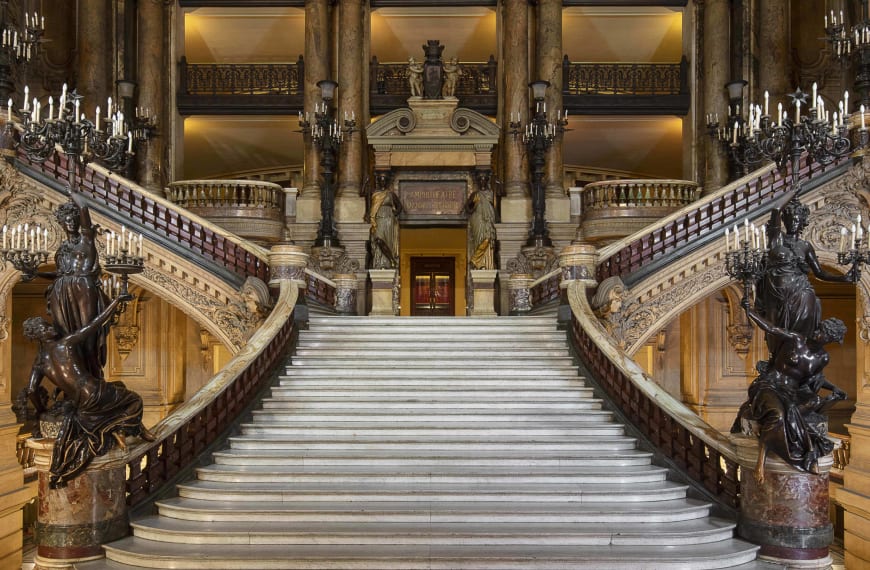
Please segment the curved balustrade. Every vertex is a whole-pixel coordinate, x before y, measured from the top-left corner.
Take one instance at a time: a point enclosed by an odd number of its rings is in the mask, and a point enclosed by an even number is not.
[[[669,214],[695,201],[699,193],[698,183],[690,181],[678,180],[632,179],[630,180],[609,180],[589,183],[581,190],[581,227],[585,239],[592,243],[606,243],[630,235]]]
[[[736,510],[740,507],[740,470],[735,451],[729,439],[699,418],[696,414],[646,377],[634,361],[608,341],[608,336],[599,325],[587,301],[585,286],[578,282],[571,282],[567,290],[572,313],[571,340],[576,353],[595,380],[629,421],[662,453],[705,489],[723,505]]]
[[[282,239],[284,231],[284,192],[282,186],[270,182],[251,180],[187,180],[172,182],[167,189],[167,198],[176,204],[244,238],[259,242],[274,243]]]
[[[780,174],[772,163],[726,186],[686,207],[627,237],[602,248],[599,254],[599,263],[596,269],[596,279],[600,282],[610,276],[619,275],[625,281],[628,275],[650,267],[661,258],[685,246],[700,245],[700,241],[713,238],[728,225],[763,204],[772,207],[773,199],[787,191],[790,173]],[[827,165],[820,165],[803,156],[800,162],[800,178],[804,183],[845,167],[853,161],[846,156]]]
[[[123,216],[127,224],[133,223],[138,231],[145,231],[149,238],[164,240],[183,247],[198,254],[235,274],[238,278],[239,284],[250,275],[269,282],[268,250],[230,234],[221,228],[191,213],[98,165],[88,164],[78,181],[79,191]],[[27,170],[65,186],[69,185],[66,155],[56,153],[43,163],[36,163],[29,159],[20,151],[16,158]]]
[[[270,379],[270,372],[285,359],[297,332],[292,314],[298,297],[298,287],[290,281],[282,281],[278,300],[265,322],[252,337],[244,349],[236,356],[196,394],[153,428],[157,441],[139,443],[126,453],[114,451],[119,457],[108,466],[125,464],[127,468],[127,504],[133,507],[146,501],[165,484],[182,471],[188,464],[217,440]]]

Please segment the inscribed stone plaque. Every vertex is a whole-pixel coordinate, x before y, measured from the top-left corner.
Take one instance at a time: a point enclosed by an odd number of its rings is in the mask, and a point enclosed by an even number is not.
[[[443,215],[454,216],[461,215],[466,197],[466,180],[447,180],[413,181],[406,180],[399,183],[400,198],[406,215],[411,216],[422,216]]]

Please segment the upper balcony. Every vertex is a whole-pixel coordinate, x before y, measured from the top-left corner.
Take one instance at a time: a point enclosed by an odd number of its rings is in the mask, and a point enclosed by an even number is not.
[[[597,63],[571,62],[567,55],[563,58],[563,107],[573,114],[596,115],[685,115],[689,108],[688,65],[685,57],[679,63]],[[179,64],[179,91],[177,97],[178,110],[183,115],[215,115],[294,114],[303,110],[304,72],[304,59],[300,56],[295,63],[190,63],[183,57]],[[491,56],[486,62],[460,62],[463,71],[456,92],[461,105],[489,115],[495,115],[498,107],[498,62]],[[371,115],[379,115],[404,106],[410,95],[406,61],[382,63],[374,56],[369,67],[370,109]]]

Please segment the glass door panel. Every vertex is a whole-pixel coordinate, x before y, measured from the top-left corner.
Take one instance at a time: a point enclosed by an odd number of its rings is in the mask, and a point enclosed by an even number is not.
[[[411,258],[411,277],[414,289],[412,299],[411,316],[453,316],[455,299],[454,266],[454,258],[450,257],[436,258],[415,258]]]

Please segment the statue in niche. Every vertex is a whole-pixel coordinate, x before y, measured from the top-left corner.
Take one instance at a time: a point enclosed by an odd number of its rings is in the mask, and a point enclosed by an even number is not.
[[[398,217],[402,211],[402,206],[398,196],[389,186],[389,176],[382,172],[376,175],[377,190],[372,195],[369,215],[370,229],[370,237],[371,269],[398,269],[399,229]]]
[[[409,57],[408,72],[408,76],[411,94],[412,97],[419,97],[423,96],[423,77],[424,69],[423,64],[416,61],[414,57]]]
[[[453,57],[449,62],[443,64],[444,77],[444,82],[442,90],[443,97],[455,97],[455,94],[459,79],[462,74],[461,66],[459,66],[457,57]]]
[[[139,395],[129,390],[120,382],[106,382],[101,375],[95,375],[90,368],[89,354],[86,349],[115,316],[120,304],[132,300],[132,295],[117,296],[95,317],[75,331],[65,332],[56,325],[40,317],[30,317],[24,323],[24,337],[38,342],[39,346],[26,391],[39,415],[47,412],[61,420],[51,460],[49,483],[51,488],[63,487],[84,470],[93,458],[107,453],[116,445],[126,450],[126,436],[138,436],[147,441],[154,441],[154,436],[142,425],[143,402]],[[47,379],[57,387],[60,394],[49,409],[47,395],[40,385],[43,379]]]
[[[731,431],[759,437],[759,454],[754,477],[760,483],[764,481],[764,464],[767,453],[771,451],[800,471],[818,472],[818,459],[831,452],[834,443],[827,437],[827,410],[847,395],[828,381],[821,372],[830,359],[824,345],[833,342],[842,342],[847,327],[838,319],[821,320],[821,304],[809,279],[809,272],[826,281],[853,282],[858,271],[854,265],[845,275],[836,275],[823,270],[812,245],[799,236],[808,223],[809,209],[797,199],[799,189],[787,193],[773,209],[768,226],[767,251],[763,273],[757,281],[754,308],[746,297],[741,303],[749,319],[764,332],[770,358],[755,365],[759,375],[749,387],[748,400],[742,405]],[[824,398],[819,395],[821,389],[831,393]]]
[[[490,270],[495,269],[495,250],[497,238],[495,224],[496,215],[493,203],[494,198],[490,183],[491,172],[485,171],[477,174],[478,188],[469,195],[464,206],[465,211],[469,213],[468,224],[469,253],[468,258],[472,269],[479,270]]]

